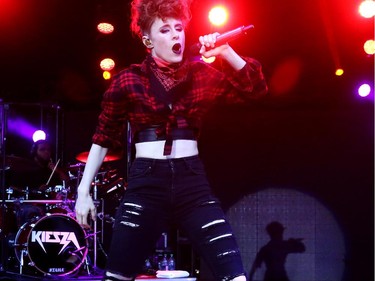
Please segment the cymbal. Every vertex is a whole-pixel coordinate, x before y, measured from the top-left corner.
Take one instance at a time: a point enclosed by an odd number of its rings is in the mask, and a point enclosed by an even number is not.
[[[6,156],[5,162],[7,169],[9,169],[22,172],[28,171],[32,171],[36,169],[36,164],[30,159],[20,157],[16,156]]]
[[[107,154],[104,159],[103,162],[107,162],[119,160],[121,158],[120,155],[115,154],[111,153],[107,153]],[[88,156],[89,152],[81,152],[83,153],[79,153],[76,157],[76,160],[86,163],[87,161]]]

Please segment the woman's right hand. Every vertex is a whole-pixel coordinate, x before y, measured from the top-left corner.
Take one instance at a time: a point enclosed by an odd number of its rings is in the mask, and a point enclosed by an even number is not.
[[[96,209],[92,198],[90,195],[90,190],[92,182],[103,162],[104,158],[108,151],[108,149],[100,146],[96,144],[92,144],[91,148],[89,152],[86,164],[81,181],[77,189],[77,196],[75,205],[76,219],[78,223],[84,226],[88,226],[88,215],[90,214],[92,220],[96,221]]]
[[[227,62],[234,70],[238,71],[242,69],[246,64],[245,60],[238,55],[230,46],[229,43],[216,46],[216,42],[217,38],[220,34],[216,32],[216,33],[209,34],[199,37],[199,41],[201,45],[200,54],[207,58],[212,57],[219,56]]]
[[[92,198],[90,194],[89,193],[81,194],[78,191],[78,195],[76,199],[75,208],[76,219],[79,224],[85,227],[89,227],[88,220],[88,216],[90,215],[92,220],[96,221],[96,209]]]

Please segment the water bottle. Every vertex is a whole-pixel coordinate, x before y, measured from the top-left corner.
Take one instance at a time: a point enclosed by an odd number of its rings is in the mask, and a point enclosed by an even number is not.
[[[152,269],[151,263],[149,259],[147,259],[146,258],[144,267],[145,271],[150,271],[148,270]]]
[[[159,269],[162,270],[168,270],[168,263],[167,256],[165,253],[162,260],[161,260]]]
[[[175,262],[173,254],[171,254],[168,260],[168,270],[175,270]]]

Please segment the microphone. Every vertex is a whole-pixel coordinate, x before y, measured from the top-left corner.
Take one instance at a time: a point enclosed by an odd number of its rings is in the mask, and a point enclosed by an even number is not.
[[[254,28],[254,25],[248,25],[246,26],[242,26],[232,30],[223,33],[217,36],[215,45],[218,46],[229,42],[236,39],[245,34],[247,34],[246,31],[250,29]],[[194,55],[199,53],[199,51],[202,45],[200,43],[196,43],[192,45],[190,49],[190,53]]]

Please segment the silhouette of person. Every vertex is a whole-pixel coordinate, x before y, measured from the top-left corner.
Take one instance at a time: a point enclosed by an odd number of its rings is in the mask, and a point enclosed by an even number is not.
[[[258,268],[260,268],[263,262],[265,263],[266,269],[263,281],[289,281],[285,268],[285,264],[286,260],[288,254],[293,253],[301,253],[305,251],[305,246],[302,242],[302,238],[291,238],[287,240],[283,239],[284,226],[280,223],[276,221],[270,223],[266,226],[266,230],[270,237],[270,241],[259,250],[254,261],[249,274],[249,281],[253,281],[253,276]]]
[[[21,197],[27,195],[26,199],[34,200],[55,199],[61,199],[63,198],[58,198],[59,194],[49,191],[49,187],[62,186],[70,180],[68,173],[62,168],[52,161],[52,147],[50,142],[46,140],[38,140],[32,144],[30,155],[30,159],[23,159],[24,167],[21,169],[15,169],[14,173],[11,176],[10,181],[11,187],[18,192]],[[45,212],[42,205],[35,203],[23,203],[16,207],[17,211],[17,224],[20,226],[34,218],[44,216]],[[27,193],[22,187],[27,187]]]

